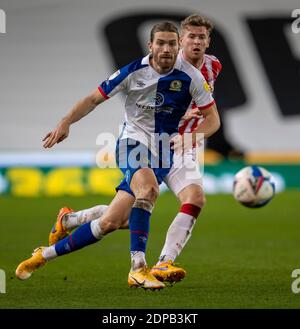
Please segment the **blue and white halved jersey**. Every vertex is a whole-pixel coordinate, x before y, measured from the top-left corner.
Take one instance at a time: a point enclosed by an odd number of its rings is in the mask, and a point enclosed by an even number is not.
[[[160,74],[155,71],[149,63],[150,54],[145,57],[137,60],[125,66],[116,72],[99,85],[98,89],[105,98],[110,98],[118,92],[122,91],[126,94],[125,107],[125,117],[124,128],[119,138],[122,139],[130,138],[139,141],[143,144],[150,147],[152,152],[156,153],[152,146],[155,134],[167,133],[170,135],[178,132],[178,126],[181,118],[190,107],[193,99],[193,101],[201,110],[209,107],[215,102],[205,79],[201,73],[194,67],[179,56],[178,56],[173,69],[166,74]]]

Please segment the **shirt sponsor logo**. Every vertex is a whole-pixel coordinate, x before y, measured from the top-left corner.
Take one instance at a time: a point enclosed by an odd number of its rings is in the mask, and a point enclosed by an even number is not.
[[[174,110],[173,108],[168,106],[160,107],[155,107],[150,105],[146,105],[138,103],[136,103],[136,107],[139,109],[144,110],[150,110],[155,112],[156,113],[166,112],[167,113],[172,113],[173,109]]]
[[[155,110],[155,107],[150,105],[147,105],[136,103],[137,108],[145,110]]]

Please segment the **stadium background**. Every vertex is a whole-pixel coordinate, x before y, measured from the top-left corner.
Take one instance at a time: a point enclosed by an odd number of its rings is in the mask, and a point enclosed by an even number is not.
[[[184,2],[164,0],[141,1],[53,0],[36,0],[16,1],[2,0],[0,6],[6,13],[6,34],[0,34],[0,176],[1,230],[0,267],[7,273],[7,295],[0,294],[0,306],[12,308],[34,307],[206,307],[300,307],[300,297],[291,292],[291,271],[300,266],[296,253],[299,243],[298,203],[300,182],[300,100],[298,96],[300,81],[300,34],[292,33],[292,10],[299,7],[298,1],[240,1],[236,0],[200,2],[193,0]],[[208,205],[187,249],[180,259],[189,271],[189,278],[172,291],[174,299],[170,302],[167,292],[163,292],[167,301],[152,305],[158,298],[150,295],[146,302],[134,291],[129,302],[117,289],[126,290],[126,281],[120,279],[128,269],[128,254],[124,247],[129,245],[127,232],[118,232],[100,246],[91,247],[56,263],[27,283],[20,283],[13,279],[14,267],[36,246],[47,241],[47,233],[59,206],[67,204],[77,209],[99,203],[108,203],[121,176],[119,169],[98,169],[95,162],[99,161],[99,146],[96,141],[99,133],[110,132],[117,136],[123,116],[123,96],[118,94],[72,128],[68,139],[51,150],[43,150],[41,140],[74,103],[93,89],[120,66],[145,53],[150,26],[158,20],[169,19],[178,22],[184,17],[195,12],[208,16],[214,23],[216,28],[209,51],[220,59],[224,67],[216,87],[216,98],[219,107],[225,110],[228,139],[246,151],[245,161],[225,160],[217,154],[206,154],[204,183],[208,198]],[[235,203],[230,194],[234,173],[246,164],[261,164],[271,171],[275,177],[278,194],[269,206],[256,212],[246,209]],[[154,262],[159,252],[169,221],[176,212],[176,200],[167,192],[159,200],[151,227],[156,240],[149,241],[150,260]],[[78,286],[85,285],[85,276],[89,276],[89,289],[85,289],[83,301],[67,298],[57,306],[55,296],[40,304],[43,295],[55,286],[64,289],[67,281],[66,296],[80,296]],[[107,281],[101,258],[102,251],[111,256],[105,261],[117,271],[112,283]],[[82,264],[73,275],[73,285],[67,280],[64,271],[74,273],[74,267],[78,262]],[[104,300],[97,295],[91,298],[96,285],[104,294]],[[230,289],[230,281],[235,283],[237,297]],[[33,296],[30,300],[24,299],[29,290]],[[93,276],[100,273],[99,281]]]

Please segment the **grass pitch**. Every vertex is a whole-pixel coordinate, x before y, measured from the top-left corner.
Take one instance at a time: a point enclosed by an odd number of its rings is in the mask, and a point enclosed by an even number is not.
[[[0,294],[0,308],[53,308],[98,308],[102,309],[131,308],[163,308],[167,309],[208,308],[300,308],[300,294],[293,294],[291,289],[293,269],[300,268],[299,248],[300,244],[300,191],[288,191],[278,195],[266,207],[259,209],[248,209],[236,203],[230,195],[207,196],[208,202],[199,219],[192,236],[185,249],[177,260],[187,271],[187,276],[181,283],[158,292],[146,291],[139,289],[128,289],[127,278],[130,264],[129,245],[129,234],[127,230],[117,231],[106,237],[101,242],[71,254],[58,258],[39,270],[28,281],[19,281],[14,274],[15,269],[20,262],[29,256],[34,248],[47,243],[48,234],[54,222],[57,211],[61,206],[67,205],[76,209],[86,208],[98,204],[108,203],[110,199],[95,196],[82,198],[46,198],[28,199],[4,197],[0,198],[0,268],[6,272],[6,294]],[[147,258],[149,265],[155,263],[163,245],[165,234],[169,224],[178,211],[178,204],[173,196],[168,193],[159,197],[151,221],[151,229],[148,244]]]

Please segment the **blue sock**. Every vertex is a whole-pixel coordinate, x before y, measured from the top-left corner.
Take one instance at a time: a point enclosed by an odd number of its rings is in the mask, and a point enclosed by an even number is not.
[[[129,218],[130,238],[131,245],[130,247],[130,251],[140,251],[145,252],[148,238],[150,218],[151,213],[143,209],[139,208],[132,208],[132,210]]]
[[[89,222],[79,226],[73,233],[61,240],[55,244],[55,250],[58,256],[69,253],[82,248],[86,246],[94,243],[100,240],[94,237],[91,230],[91,222]]]

